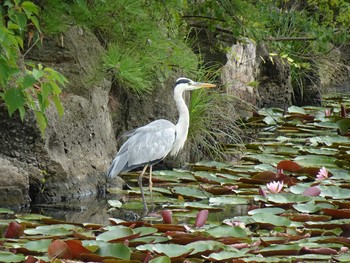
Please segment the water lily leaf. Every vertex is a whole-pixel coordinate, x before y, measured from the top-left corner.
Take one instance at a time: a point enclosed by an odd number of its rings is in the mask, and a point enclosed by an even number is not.
[[[286,245],[283,244],[279,245],[272,245],[264,248],[255,252],[255,253],[260,254],[264,256],[268,256],[287,255],[297,255],[299,252],[301,248],[301,246],[297,244],[290,244]]]
[[[200,199],[205,199],[212,195],[199,189],[196,187],[174,187],[170,190],[174,193],[173,194],[179,195],[184,197]]]
[[[247,232],[246,230],[241,228],[242,227],[234,226],[234,227],[226,225],[221,225],[223,226],[217,226],[206,230],[207,233],[214,237],[223,237],[227,236],[239,238],[246,238],[247,236]]]
[[[207,168],[216,169],[221,169],[230,167],[231,165],[227,163],[218,162],[214,161],[202,161],[198,162],[194,165],[193,166],[194,170],[199,171],[197,170],[202,170],[206,171],[209,169]]]
[[[279,108],[263,108],[258,111],[258,114],[262,116],[280,116],[282,117],[284,113],[284,110]]]
[[[123,244],[119,243],[101,243],[100,246],[100,248],[96,251],[99,256],[106,257],[112,257],[120,259],[129,260],[130,260],[131,254],[130,248]]]
[[[175,244],[145,244],[147,245],[143,245],[136,247],[137,250],[155,252],[159,254],[163,254],[171,258],[172,258],[189,255],[193,250],[192,248],[188,248],[184,246]]]
[[[256,160],[260,162],[260,163],[275,164],[279,163],[279,162],[284,160],[286,158],[282,156],[280,156],[269,154],[265,154],[261,153],[263,154],[247,154],[244,158],[244,159],[251,160]]]
[[[336,167],[335,161],[338,160],[335,158],[330,156],[314,155],[300,155],[302,156],[297,156],[294,160],[299,164],[302,166],[307,167],[315,167],[320,166],[320,169],[323,165],[324,166],[328,168],[332,167]]]
[[[214,207],[208,204],[200,202],[186,202],[182,205],[186,208],[199,210],[206,209],[210,211],[221,211],[224,209],[221,207]]]
[[[134,228],[133,232],[136,233],[140,233],[140,237],[151,235],[158,232],[158,229],[153,227],[136,227],[138,228]]]
[[[52,240],[50,239],[43,239],[41,240],[33,241],[29,241],[24,244],[23,247],[30,251],[39,252],[44,252],[48,251],[48,248],[52,242]]]
[[[209,200],[210,205],[218,206],[221,205],[232,205],[243,204],[247,204],[249,203],[249,199],[247,198],[235,196],[221,196],[219,197],[211,197]]]
[[[171,263],[171,259],[167,256],[159,256],[161,257],[157,257],[149,261],[149,263]]]
[[[71,252],[74,259],[83,259],[82,255],[90,254],[93,252],[83,246],[80,240],[66,240],[65,242],[69,248]]]
[[[268,201],[273,202],[279,204],[295,203],[306,202],[312,200],[311,197],[301,195],[297,195],[292,193],[280,193],[278,194],[272,194],[267,196]]]
[[[289,226],[291,225],[291,221],[288,218],[271,214],[269,213],[256,213],[252,215],[253,220],[258,223],[270,224],[276,226]]]
[[[193,175],[196,180],[197,180],[204,183],[219,184],[227,182],[231,182],[229,180],[221,177],[217,177],[216,173],[203,171],[197,171],[196,173],[195,171]]]
[[[307,114],[305,110],[303,108],[296,106],[293,105],[289,107],[288,110],[289,113],[295,113],[304,115]]]
[[[38,235],[57,236],[64,236],[72,234],[72,230],[76,229],[77,227],[73,225],[69,224],[57,224],[55,225],[47,225],[39,226],[33,229],[28,229],[24,230],[24,233],[28,235]]]
[[[340,133],[340,134],[344,135],[345,134],[349,131],[350,127],[350,120],[349,118],[345,118],[340,120],[336,123],[339,129]]]
[[[293,161],[287,160],[283,160],[277,164],[277,169],[282,170],[284,170],[292,172],[298,172],[302,171],[303,168],[297,163]]]
[[[350,218],[350,209],[339,209],[323,208],[322,211],[324,214],[329,215],[333,218],[336,219],[346,218]]]
[[[329,203],[319,203],[315,204],[314,202],[309,202],[311,203],[299,204],[295,204],[294,203],[293,208],[300,212],[305,213],[314,213],[319,211],[323,209],[324,208],[334,208],[334,205],[333,205]]]
[[[227,262],[227,260],[231,259],[238,258],[242,257],[246,255],[246,251],[242,250],[233,250],[231,247],[230,251],[223,251],[215,253],[210,254],[208,257],[202,256],[212,262],[223,261]]]
[[[10,209],[5,208],[1,208],[0,206],[0,214],[14,214],[14,211]]]
[[[48,250],[48,256],[51,260],[53,258],[66,259],[73,259],[73,255],[68,246],[63,240],[58,240],[60,239],[56,240],[55,240],[49,245]]]
[[[198,241],[192,242],[186,245],[185,247],[191,250],[193,250],[190,255],[194,255],[199,253],[200,255],[204,255],[211,252],[211,251],[215,251],[219,249],[223,248],[226,246],[222,243],[217,241],[211,240],[207,240],[205,241]]]
[[[152,174],[152,178],[153,182],[174,182],[187,181],[191,182],[192,181],[196,181],[193,176],[189,171],[177,170],[159,170],[157,171],[153,171]]]
[[[319,187],[321,191],[321,196],[324,196],[329,197],[333,199],[350,199],[350,193],[349,189],[339,188],[341,187],[335,186],[329,186],[319,185]]]
[[[113,207],[118,208],[122,207],[123,203],[118,200],[108,200],[108,204]]]
[[[1,251],[0,249],[0,254],[1,262],[24,262],[25,260],[25,256],[21,254],[16,254],[6,251]]]
[[[277,207],[266,207],[268,208],[263,208],[251,210],[247,213],[250,215],[253,215],[257,213],[267,213],[275,215],[277,214],[281,214],[285,212],[285,209],[284,209]]]
[[[137,237],[141,234],[139,233],[135,234],[131,228],[122,226],[113,226],[113,230],[110,230],[103,233],[96,237],[96,240],[99,241],[111,242],[125,239],[125,238],[130,239]]]
[[[318,144],[323,145],[332,146],[333,144],[342,145],[350,145],[350,139],[347,137],[337,135],[331,136],[327,135],[325,136],[317,136],[309,138],[310,142],[311,142],[311,146],[317,146]]]
[[[5,232],[4,237],[7,238],[18,238],[22,235],[24,231],[23,227],[19,224],[17,222],[13,221],[14,222],[10,222]]]

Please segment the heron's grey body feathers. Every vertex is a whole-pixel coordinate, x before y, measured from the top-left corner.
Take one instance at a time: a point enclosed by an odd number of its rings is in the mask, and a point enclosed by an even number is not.
[[[108,172],[108,177],[112,178],[122,172],[131,170],[149,163],[157,163],[170,153],[176,140],[176,132],[175,125],[169,121],[162,119],[151,122],[147,125],[141,127],[134,130],[127,135],[129,138],[121,147],[111,165]]]
[[[183,148],[187,137],[189,125],[189,112],[183,97],[183,92],[187,90],[193,90],[206,87],[208,88],[216,86],[212,84],[196,82],[186,78],[178,78],[175,84],[174,93],[174,98],[179,114],[179,119],[176,125],[164,119],[154,121],[127,134],[129,138],[121,147],[111,165],[107,174],[108,178],[113,178],[123,171],[127,171],[142,166],[149,165],[151,166],[156,163],[165,158],[168,154],[175,155]],[[144,197],[143,195],[143,200],[145,205]]]

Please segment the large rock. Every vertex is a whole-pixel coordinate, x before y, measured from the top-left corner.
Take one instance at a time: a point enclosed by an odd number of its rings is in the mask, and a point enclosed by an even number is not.
[[[262,44],[257,45],[249,40],[246,39],[232,46],[230,51],[227,54],[227,62],[223,68],[221,78],[227,92],[239,98],[235,107],[241,116],[248,116],[252,114],[252,109],[263,107],[277,107],[286,108],[291,104],[292,96],[292,88],[290,80],[290,70],[288,64],[277,57],[271,57],[266,47]]]
[[[74,26],[61,38],[49,38],[44,41],[44,46],[40,49],[33,49],[28,59],[34,60],[58,70],[66,76],[69,82],[60,97],[65,110],[65,115],[61,119],[52,105],[47,112],[49,123],[45,136],[41,136],[32,113],[28,112],[23,123],[17,113],[10,118],[5,107],[0,107],[0,131],[1,135],[0,148],[0,154],[13,158],[22,163],[20,173],[23,177],[23,187],[20,187],[23,197],[23,205],[28,203],[29,185],[31,190],[31,198],[38,202],[46,200],[64,200],[74,197],[95,194],[104,187],[106,182],[105,173],[115,152],[116,145],[108,105],[111,82],[104,78],[97,69],[100,64],[100,57],[103,49],[98,40],[91,32]],[[0,161],[6,166],[2,168],[2,180],[10,182],[10,176],[16,177],[8,170],[18,173],[11,161]],[[33,169],[41,172],[33,174]],[[4,199],[0,199],[1,206]]]

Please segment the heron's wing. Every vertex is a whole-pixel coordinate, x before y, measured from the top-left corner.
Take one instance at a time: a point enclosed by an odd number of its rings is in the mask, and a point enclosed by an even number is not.
[[[108,177],[113,177],[123,171],[127,171],[137,167],[163,159],[170,152],[175,141],[176,135],[175,125],[169,121],[165,120],[156,120],[127,134],[129,138],[121,147],[112,163],[108,173]]]
[[[141,165],[163,159],[170,152],[175,141],[176,133],[175,129],[175,125],[169,121],[165,120],[157,120],[145,126],[136,129],[134,133],[123,146],[127,143],[128,151],[128,165],[131,166],[137,165]]]

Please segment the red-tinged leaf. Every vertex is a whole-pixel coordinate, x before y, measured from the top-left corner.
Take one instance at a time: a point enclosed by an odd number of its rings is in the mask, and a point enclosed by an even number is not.
[[[331,237],[324,239],[320,240],[321,243],[335,243],[344,245],[348,247],[350,247],[350,239],[345,237]]]
[[[54,240],[50,245],[48,248],[48,256],[51,260],[53,258],[68,259],[73,259],[73,255],[68,246],[64,241],[60,240]]]
[[[262,171],[264,172],[259,172],[253,175],[251,179],[251,180],[255,180],[260,182],[261,183],[267,183],[276,180],[278,177],[279,176],[275,173],[271,171]]]
[[[313,178],[315,178],[318,173],[319,173],[320,169],[320,167],[307,167],[303,169],[303,173],[304,173],[311,176]]]
[[[14,221],[12,222],[10,222],[8,227],[5,232],[4,237],[7,238],[14,238],[12,239],[18,238],[22,235],[24,230],[22,226],[16,222]]]
[[[169,235],[167,235],[168,231],[166,234],[166,236],[171,237],[171,241],[173,244],[186,245],[193,242],[198,241],[203,241],[212,240],[215,239],[211,236],[209,236],[203,235],[204,234],[198,232],[190,233],[178,232],[177,234],[173,233],[172,233]]]
[[[205,185],[203,184],[199,186],[206,191],[212,194],[217,195],[229,194],[233,192],[233,190],[239,189],[238,188],[238,186],[234,185],[231,186],[227,185]]]
[[[41,259],[39,259],[31,255],[27,256],[25,261],[23,262],[26,263],[45,263],[45,261]]]
[[[180,225],[170,224],[155,224],[153,225],[152,226],[152,227],[157,228],[159,232],[176,231],[184,231],[186,230],[184,226]]]
[[[301,172],[303,169],[300,165],[293,161],[287,160],[282,160],[284,161],[280,161],[277,166],[277,169],[280,170],[282,169],[283,170],[291,172]]]
[[[321,191],[317,186],[314,186],[310,187],[306,189],[305,190],[303,193],[304,196],[319,196],[321,192]]]
[[[326,208],[322,209],[323,213],[327,215],[330,215],[333,219],[337,219],[350,218],[350,209],[335,209]]]
[[[81,243],[81,241],[77,240],[66,240],[65,242],[68,247],[70,250],[74,259],[78,259],[82,260],[81,254],[90,254],[91,252],[91,251],[84,247]]]
[[[208,217],[209,211],[207,210],[202,210],[198,212],[194,226],[198,228],[199,228],[205,225],[206,222]]]
[[[314,215],[306,214],[288,213],[284,213],[283,216],[287,216],[290,220],[300,222],[307,222],[311,221],[316,222],[323,222],[328,221],[332,218],[330,216],[322,215]]]
[[[163,219],[163,223],[166,224],[171,224],[173,220],[172,219],[172,212],[169,210],[162,210],[161,213]]]
[[[339,253],[334,249],[328,248],[312,248],[302,247],[300,251],[298,252],[301,254],[315,254],[330,255],[334,255]]]

